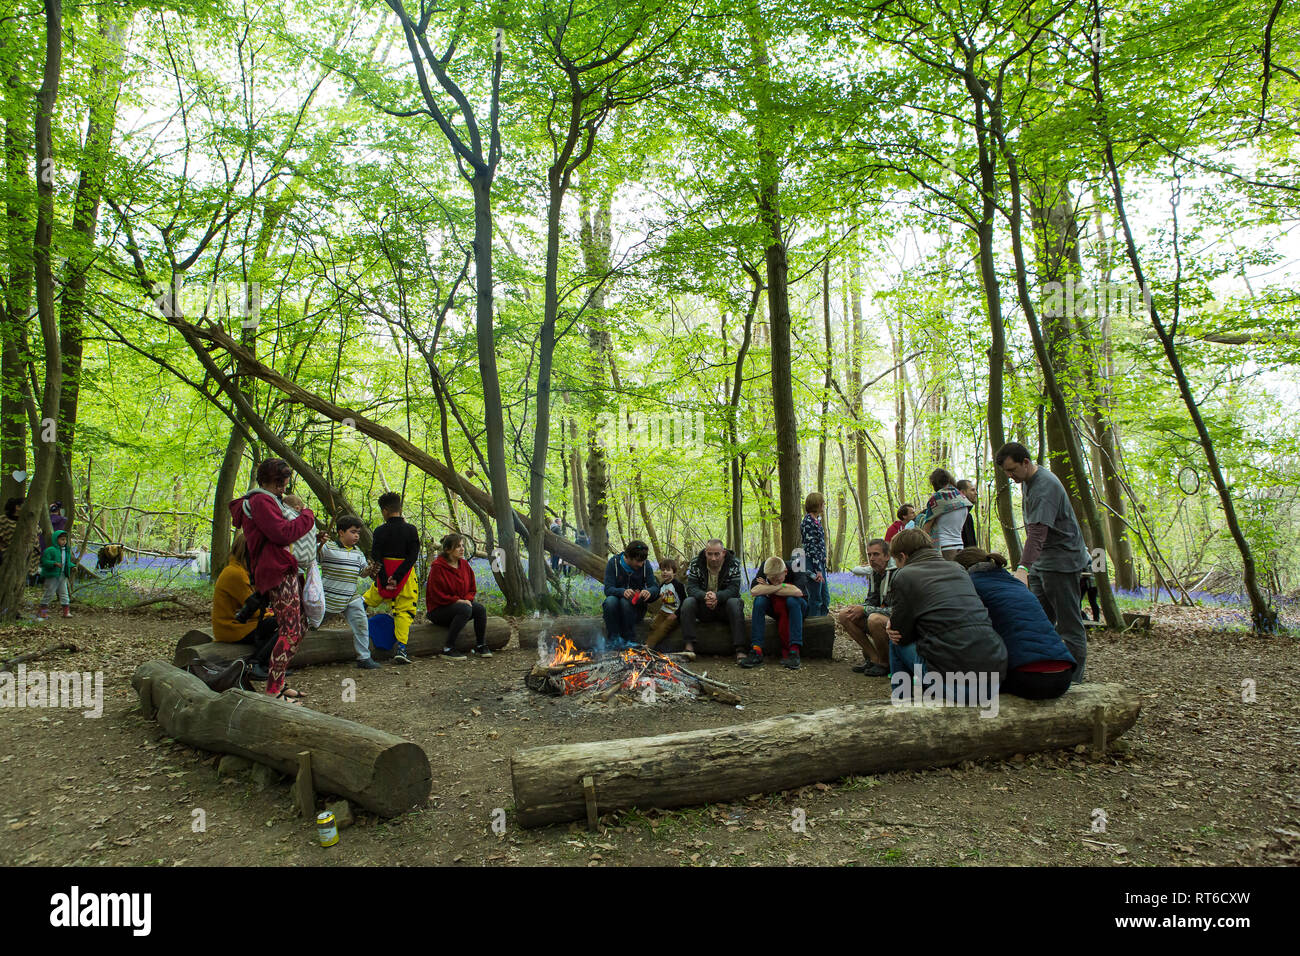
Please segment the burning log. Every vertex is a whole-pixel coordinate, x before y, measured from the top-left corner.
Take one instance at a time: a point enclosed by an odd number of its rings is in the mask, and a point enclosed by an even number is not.
[[[535,649],[544,634],[565,634],[581,648],[588,649],[598,645],[605,635],[603,621],[597,617],[563,616],[554,618],[526,618],[517,625],[520,648]],[[830,658],[835,639],[834,622],[829,615],[808,618],[804,623],[802,656],[806,659]],[[730,632],[726,622],[700,622],[697,626],[696,652],[701,655],[730,656],[733,652]],[[768,617],[765,630],[764,654],[772,658],[779,658],[780,644],[775,621]],[[681,651],[685,645],[680,626],[656,648],[661,651]],[[650,614],[637,625],[637,638],[642,642],[648,634]],[[751,634],[751,618],[747,616],[744,623],[744,634]]]
[[[196,677],[157,659],[141,665],[132,677],[132,686],[140,693],[143,712],[154,714],[165,732],[179,741],[213,752],[235,754],[291,775],[297,772],[302,751],[311,751],[311,771],[315,790],[338,794],[382,816],[392,817],[425,802],[432,788],[431,769],[425,752],[417,745],[389,733],[303,707],[287,706],[263,694],[234,689],[217,694]]]
[[[640,695],[651,703],[661,692],[671,696],[707,696],[728,703],[738,703],[741,699],[727,685],[691,672],[670,656],[645,647],[633,646],[594,656],[562,635],[525,676],[525,685],[536,692],[564,696],[592,690],[594,701],[606,702],[622,691]]]
[[[888,702],[832,708],[811,713],[789,714],[742,725],[648,737],[530,748],[514,754],[510,765],[517,818],[526,828],[581,818],[587,813],[581,780],[590,775],[600,810],[667,808],[732,800],[755,792],[778,791],[852,775],[940,767],[971,759],[997,758],[1092,743],[1098,721],[1111,741],[1133,725],[1141,707],[1137,693],[1117,683],[1073,685],[1063,697],[1053,701],[1029,701],[1003,694],[996,717],[985,718],[978,708],[930,706],[891,706]]]
[[[331,628],[310,631],[304,636],[288,666],[298,668],[319,664],[353,661],[356,655],[351,628]],[[178,642],[173,663],[182,669],[196,658],[214,662],[227,661],[246,656],[253,650],[249,644],[213,642],[209,634],[198,629],[186,633]],[[412,656],[440,655],[445,645],[447,628],[425,623],[418,623],[411,626],[408,642],[408,654]],[[510,624],[502,618],[489,616],[484,639],[492,650],[499,650],[510,641]],[[473,628],[466,626],[458,637],[457,648],[467,650],[474,646]],[[375,656],[382,659],[389,652],[377,651]]]

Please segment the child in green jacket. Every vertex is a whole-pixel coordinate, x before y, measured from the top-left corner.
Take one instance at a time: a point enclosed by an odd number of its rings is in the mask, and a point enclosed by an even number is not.
[[[62,617],[71,618],[69,584],[72,574],[72,559],[67,531],[55,532],[54,543],[42,553],[40,572],[44,585],[44,590],[41,604],[37,613],[37,620],[47,619],[50,600],[57,594],[62,608]]]

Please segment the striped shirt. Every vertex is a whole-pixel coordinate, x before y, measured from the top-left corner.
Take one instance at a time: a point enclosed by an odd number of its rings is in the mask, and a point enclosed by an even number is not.
[[[320,565],[327,613],[340,613],[357,596],[359,579],[369,563],[360,548],[345,548],[336,540],[321,545],[319,553]]]

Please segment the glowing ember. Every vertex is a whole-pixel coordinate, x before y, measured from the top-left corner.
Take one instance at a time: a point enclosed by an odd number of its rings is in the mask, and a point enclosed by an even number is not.
[[[662,654],[644,646],[636,645],[598,655],[579,648],[567,635],[561,635],[553,643],[544,641],[539,644],[539,661],[525,677],[526,685],[535,691],[562,697],[591,691],[596,700],[606,701],[622,693],[623,698],[654,704],[661,698],[676,699],[706,696],[731,704],[739,703],[740,698],[727,685],[687,670],[671,655]]]

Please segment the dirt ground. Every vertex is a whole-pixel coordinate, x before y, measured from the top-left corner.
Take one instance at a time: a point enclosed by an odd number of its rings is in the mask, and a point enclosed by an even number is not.
[[[293,814],[288,779],[261,788],[246,776],[217,779],[216,756],[176,743],[141,715],[129,678],[140,661],[171,658],[177,637],[207,620],[154,608],[132,614],[84,609],[74,618],[0,628],[0,660],[67,637],[82,649],[28,665],[49,670],[104,671],[104,714],[97,720],[71,710],[0,708],[0,865],[363,865],[367,864],[748,866],[755,865],[1294,865],[1300,862],[1300,657],[1294,637],[1255,638],[1217,631],[1214,609],[1163,607],[1149,633],[1093,635],[1088,660],[1091,680],[1124,682],[1141,690],[1144,708],[1136,724],[1102,760],[1073,751],[1033,754],[945,769],[858,777],[706,807],[606,815],[598,834],[570,824],[525,831],[513,819],[508,758],[521,748],[727,725],[782,714],[888,697],[888,682],[850,672],[861,653],[841,634],[833,661],[807,661],[798,673],[773,665],[747,672],[722,657],[694,665],[735,686],[744,699],[743,712],[714,702],[576,705],[528,692],[521,677],[536,655],[515,645],[487,660],[419,659],[411,666],[359,672],[351,664],[306,668],[292,679],[317,709],[403,735],[426,749],[433,772],[433,794],[425,808],[388,821],[362,812],[331,849],[319,847],[314,826]],[[344,678],[357,679],[356,702],[342,701]],[[1254,702],[1243,702],[1243,681],[1254,681]],[[503,834],[492,829],[496,809],[505,810]],[[195,810],[203,810],[205,832],[194,832]],[[797,810],[807,819],[805,832],[794,832]]]

